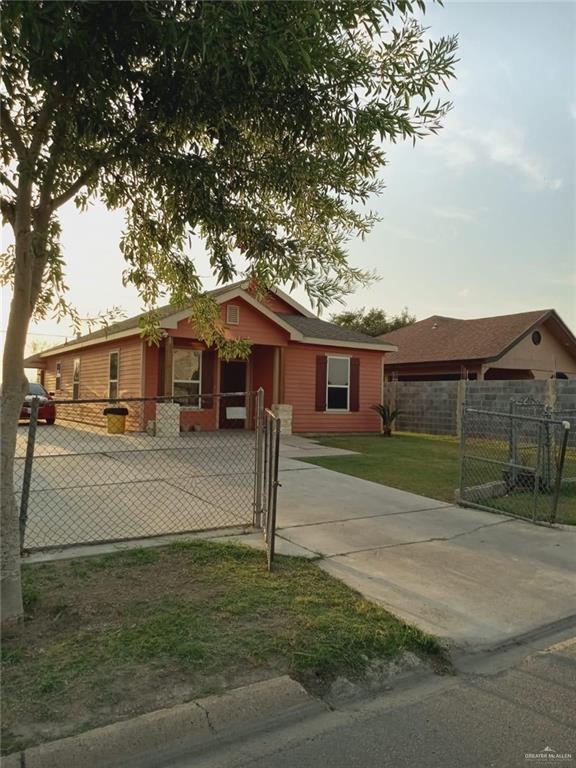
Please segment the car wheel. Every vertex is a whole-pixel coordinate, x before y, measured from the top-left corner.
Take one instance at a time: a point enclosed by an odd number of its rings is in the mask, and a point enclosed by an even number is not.
[[[50,419],[46,419],[46,424],[49,425],[53,425],[55,422],[55,418],[48,418]]]

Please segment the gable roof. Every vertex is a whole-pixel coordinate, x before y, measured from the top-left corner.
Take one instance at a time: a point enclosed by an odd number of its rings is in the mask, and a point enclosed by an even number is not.
[[[247,289],[249,284],[245,280],[222,286],[207,293],[221,303],[234,298],[241,298],[256,307],[271,320],[289,332],[292,339],[306,343],[322,342],[339,346],[349,345],[357,348],[377,347],[384,351],[397,349],[388,342],[321,320],[310,311],[279,289],[270,289],[274,294],[296,311],[292,314],[275,312],[263,303],[255,299]],[[68,342],[42,351],[26,359],[25,364],[31,366],[41,358],[107,341],[134,335],[140,332],[140,321],[147,313],[142,313],[98,330],[72,339]],[[176,328],[178,322],[187,317],[189,310],[176,308],[172,305],[166,305],[157,309],[160,319],[160,326],[166,328]]]
[[[433,362],[479,360],[494,360],[500,357],[512,346],[536,327],[551,319],[557,324],[559,332],[576,346],[576,339],[554,310],[538,310],[529,312],[466,320],[435,315],[413,324],[380,336],[380,339],[397,345],[400,350],[387,356],[387,365],[428,363]]]

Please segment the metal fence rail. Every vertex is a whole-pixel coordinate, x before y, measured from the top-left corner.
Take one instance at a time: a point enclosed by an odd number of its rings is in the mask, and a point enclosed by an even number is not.
[[[512,403],[508,413],[484,410],[467,407],[463,409],[460,460],[459,502],[464,505],[501,512],[537,522],[552,524],[569,518],[572,514],[572,504],[576,505],[575,488],[563,474],[571,425],[567,420],[553,418],[534,403]]]
[[[22,549],[28,550],[139,538],[228,527],[252,526],[258,512],[259,494],[255,488],[263,483],[256,457],[262,437],[255,425],[265,422],[258,410],[262,405],[263,393],[246,392],[203,395],[186,398],[136,398],[110,402],[101,400],[53,401],[56,408],[56,424],[43,424],[42,402],[30,402],[29,423],[19,426],[15,470],[15,488],[20,516]],[[102,413],[106,406],[127,408],[126,433],[110,433],[109,417]],[[202,425],[224,408],[228,424],[243,428],[214,430]],[[121,422],[112,420],[112,428],[118,428]]]

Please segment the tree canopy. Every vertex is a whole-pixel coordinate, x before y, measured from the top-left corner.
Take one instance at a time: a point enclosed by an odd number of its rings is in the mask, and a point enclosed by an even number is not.
[[[383,309],[377,308],[365,309],[363,306],[360,310],[348,310],[332,315],[331,321],[339,325],[347,327],[367,334],[371,336],[377,336],[388,333],[402,327],[413,324],[416,320],[416,316],[411,314],[406,306],[398,315],[387,315]]]
[[[198,337],[218,347],[223,357],[245,354],[247,341],[231,342],[219,326],[216,302],[205,296],[189,246],[192,235],[201,237],[209,253],[211,270],[219,283],[246,276],[262,291],[274,284],[304,287],[313,303],[321,308],[370,276],[347,263],[346,240],[367,234],[375,218],[363,205],[383,187],[377,171],[385,164],[385,142],[419,138],[438,130],[450,104],[437,100],[437,90],[454,76],[456,38],[446,37],[432,42],[414,12],[424,10],[423,0],[222,0],[139,0],[109,1],[1,0],[0,7],[3,82],[0,88],[2,217],[14,230],[14,246],[3,256],[0,277],[13,288],[3,359],[2,444],[2,616],[21,614],[17,522],[14,509],[12,479],[17,420],[25,385],[23,362],[28,323],[53,311],[78,317],[67,302],[58,210],[72,199],[82,208],[98,197],[109,209],[122,208],[127,216],[120,247],[126,263],[124,280],[137,286],[146,310],[142,330],[152,342],[160,339],[156,306],[165,295],[177,306],[190,306]]]
[[[96,195],[109,207],[126,209],[126,226],[121,248],[127,263],[125,279],[139,287],[145,305],[152,309],[163,291],[178,305],[198,293],[202,285],[185,247],[192,232],[204,238],[215,275],[223,283],[238,276],[233,251],[241,253],[245,271],[264,285],[276,282],[303,285],[314,303],[324,305],[367,275],[347,264],[345,246],[348,237],[366,234],[375,218],[358,206],[382,188],[376,173],[385,161],[383,140],[415,139],[438,129],[449,104],[430,102],[437,87],[453,76],[456,42],[451,36],[432,43],[411,13],[424,4],[403,0],[345,0],[333,2],[169,2],[2,2],[4,50],[2,106],[4,175],[3,215],[14,223],[22,171],[32,186],[32,205],[44,267],[43,287],[35,303],[36,315],[44,315],[55,300],[61,312],[65,310],[63,270],[56,210],[71,198],[83,206]],[[15,264],[8,259],[4,272],[8,278]]]

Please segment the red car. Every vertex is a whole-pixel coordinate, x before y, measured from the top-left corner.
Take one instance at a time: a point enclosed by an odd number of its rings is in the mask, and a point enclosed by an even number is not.
[[[28,383],[28,393],[25,397],[19,418],[22,420],[29,420],[31,409],[31,401],[35,398],[39,398],[38,420],[45,420],[47,424],[54,424],[56,419],[56,407],[52,399],[53,393],[48,393],[42,385],[37,383]]]

